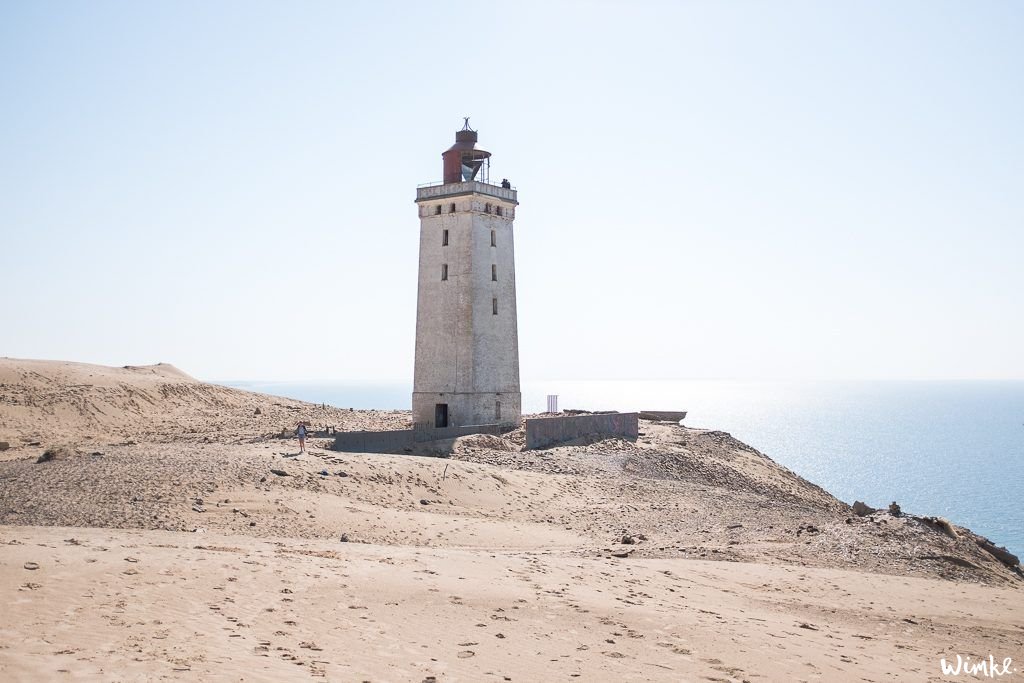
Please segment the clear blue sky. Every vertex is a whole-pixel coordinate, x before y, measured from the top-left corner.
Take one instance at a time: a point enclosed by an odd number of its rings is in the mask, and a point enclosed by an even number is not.
[[[411,379],[419,219],[413,202],[416,184],[441,179],[441,155],[468,114],[493,158],[493,176],[510,178],[521,193],[515,231],[523,378],[1024,378],[1024,4],[1016,2],[776,2],[500,3],[0,2],[0,8],[0,355],[122,364],[166,361],[204,379]]]

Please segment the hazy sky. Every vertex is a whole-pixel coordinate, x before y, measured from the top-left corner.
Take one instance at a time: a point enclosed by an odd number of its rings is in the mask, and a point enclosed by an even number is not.
[[[0,356],[68,359],[116,365],[169,361],[201,379],[412,379],[418,237],[415,187],[441,177],[441,157],[467,114],[493,158],[492,175],[517,185],[516,255],[522,378],[1024,378],[1024,4],[1017,2],[483,2],[469,3],[0,2]]]

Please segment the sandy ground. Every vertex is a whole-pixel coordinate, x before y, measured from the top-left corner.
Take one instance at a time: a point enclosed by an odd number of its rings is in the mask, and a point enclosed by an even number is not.
[[[938,658],[951,652],[1020,655],[1024,624],[1018,590],[846,571],[695,560],[568,558],[556,548],[530,550],[422,548],[189,533],[88,529],[7,527],[1,529],[5,612],[0,624],[4,673],[7,680],[153,678],[200,680],[278,680],[323,677],[334,680],[421,681],[430,676],[449,681],[646,680],[940,680]]]
[[[615,440],[522,452],[522,434],[470,437],[423,447],[446,458],[334,453],[321,437],[299,458],[295,440],[278,438],[299,420],[346,429],[387,429],[408,425],[408,412],[347,411],[199,383],[169,365],[117,369],[59,362],[0,359],[0,439],[11,446],[0,454],[0,674],[2,680],[125,680],[550,681],[554,680],[883,681],[971,680],[970,676],[942,676],[939,659],[1011,657],[1018,672],[1000,679],[1024,678],[1024,584],[1019,573],[984,550],[970,530],[910,516],[855,515],[849,506],[724,433],[644,422],[637,442]],[[49,449],[55,459],[36,462]]]

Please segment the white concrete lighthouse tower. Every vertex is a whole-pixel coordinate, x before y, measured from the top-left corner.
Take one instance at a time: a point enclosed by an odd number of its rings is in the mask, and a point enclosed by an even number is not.
[[[456,135],[456,143],[443,154],[444,182],[418,188],[416,201],[420,218],[419,272],[414,383],[412,402],[414,426],[421,429],[518,422],[521,415],[513,230],[517,193],[506,180],[495,186],[489,179],[490,153],[477,148],[478,134],[466,124]]]

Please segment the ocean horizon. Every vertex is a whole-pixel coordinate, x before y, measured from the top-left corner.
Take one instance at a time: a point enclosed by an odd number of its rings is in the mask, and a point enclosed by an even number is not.
[[[911,514],[942,516],[1020,554],[1024,552],[1024,511],[1019,501],[1024,485],[1024,381],[752,381],[730,380],[545,380],[523,382],[523,413],[544,412],[548,393],[559,395],[559,409],[614,410],[688,410],[685,426],[726,431],[849,504],[857,500],[882,508],[894,501]],[[345,408],[400,410],[410,409],[412,383],[281,382],[221,381],[226,386]]]

